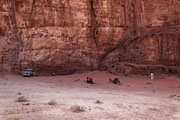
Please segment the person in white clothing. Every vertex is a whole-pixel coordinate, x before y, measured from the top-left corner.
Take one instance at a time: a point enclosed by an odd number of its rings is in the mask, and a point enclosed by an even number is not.
[[[151,80],[154,80],[154,73],[153,70],[150,74]]]

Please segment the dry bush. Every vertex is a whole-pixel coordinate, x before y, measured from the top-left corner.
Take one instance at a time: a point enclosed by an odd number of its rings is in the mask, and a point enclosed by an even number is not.
[[[168,97],[173,98],[177,96],[176,94],[173,94]]]
[[[103,103],[99,100],[96,100],[95,103],[97,104],[101,104]]]
[[[21,96],[17,98],[16,102],[28,102],[28,100],[23,96]]]
[[[15,117],[13,118],[9,118],[6,120],[23,120],[20,118]]]
[[[78,105],[75,105],[71,106],[70,110],[73,112],[77,113],[84,112],[85,112],[85,108],[82,106]]]
[[[52,105],[52,106],[57,104],[57,102],[53,100],[50,100],[48,103],[48,105]]]
[[[73,80],[73,82],[77,82],[81,80],[80,79],[77,79]]]
[[[147,86],[148,85],[152,84],[152,82],[146,82]]]
[[[22,95],[22,93],[20,92],[18,92],[17,95]]]
[[[0,72],[0,77],[3,78],[4,78],[6,74],[4,72]]]

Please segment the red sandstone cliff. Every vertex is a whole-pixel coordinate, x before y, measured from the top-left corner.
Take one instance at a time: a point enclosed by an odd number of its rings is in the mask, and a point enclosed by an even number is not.
[[[73,72],[99,69],[104,70],[110,70],[117,73],[130,74],[148,74],[151,70],[155,70],[156,73],[169,73],[174,74],[179,73],[180,51],[180,1],[176,0],[0,0],[0,66],[1,70],[6,70],[12,72],[17,72],[27,67],[31,67],[38,71],[46,73],[56,72],[60,74],[73,73]]]

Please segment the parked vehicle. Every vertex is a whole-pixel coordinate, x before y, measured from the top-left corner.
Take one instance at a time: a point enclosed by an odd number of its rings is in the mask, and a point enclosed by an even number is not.
[[[33,69],[26,69],[26,70],[22,72],[23,77],[30,77],[34,76],[34,74]]]

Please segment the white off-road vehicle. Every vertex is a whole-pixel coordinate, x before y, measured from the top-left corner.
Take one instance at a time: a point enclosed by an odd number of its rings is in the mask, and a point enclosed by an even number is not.
[[[22,72],[23,77],[30,77],[34,76],[34,74],[33,69],[25,69],[27,70],[23,71]]]

